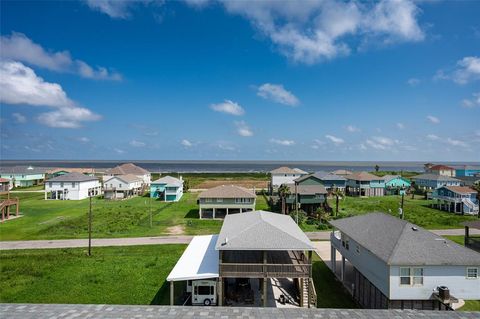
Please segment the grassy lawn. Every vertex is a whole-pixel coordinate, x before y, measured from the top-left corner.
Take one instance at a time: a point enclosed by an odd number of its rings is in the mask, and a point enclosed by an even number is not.
[[[461,311],[480,311],[480,300],[467,300],[466,302],[465,300],[465,305],[463,307],[458,310]]]
[[[405,219],[424,228],[431,229],[463,228],[461,222],[477,219],[473,216],[464,216],[433,209],[429,207],[431,201],[418,198],[412,200],[409,196],[404,198],[404,211]],[[401,196],[385,196],[381,197],[370,197],[366,198],[352,197],[347,197],[339,202],[339,216],[349,216],[373,212],[389,212],[390,209],[392,215],[398,216],[398,209],[400,205]],[[329,199],[329,205],[335,210],[335,199]]]
[[[180,173],[173,172],[169,173],[163,173],[162,176],[170,175],[176,177],[182,175],[184,180],[188,181],[190,188],[195,188],[198,186],[207,182],[224,181],[226,183],[229,181],[249,180],[250,181],[264,182],[269,181],[270,177],[267,173]],[[152,180],[158,179],[159,175],[154,173],[152,176]]]
[[[17,303],[82,303],[105,304],[169,304],[169,288],[165,280],[186,246],[182,245],[161,245],[159,246],[143,246],[94,248],[92,257],[87,257],[85,249],[58,249],[46,250],[2,251],[0,255],[0,302]]]
[[[317,294],[317,308],[358,308],[358,306],[340,282],[336,279],[334,275],[324,262],[320,259],[318,255],[314,253],[313,258],[313,278],[315,287]]]
[[[93,237],[99,238],[106,237],[130,237],[172,235],[186,234],[190,235],[219,233],[222,223],[218,220],[198,220],[197,193],[185,193],[181,200],[175,203],[166,203],[154,200],[147,197],[137,197],[122,201],[109,201],[98,198],[93,199]],[[14,195],[20,197],[20,211],[25,217],[0,224],[0,240],[64,239],[69,238],[88,238],[88,200],[76,201],[56,201],[43,199],[43,194],[33,193],[20,193]],[[258,196],[257,203],[257,209],[268,210],[268,205],[263,196]],[[150,220],[149,207],[151,207],[152,215],[152,227],[150,227]]]

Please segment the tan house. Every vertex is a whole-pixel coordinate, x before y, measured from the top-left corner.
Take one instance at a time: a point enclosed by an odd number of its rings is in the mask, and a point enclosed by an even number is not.
[[[256,198],[255,192],[243,187],[232,185],[222,185],[204,191],[198,196],[199,214],[200,219],[205,218],[224,218],[226,215],[234,213],[241,213],[255,210]]]
[[[426,173],[434,174],[443,176],[454,177],[456,176],[456,172],[455,168],[444,165],[434,165],[426,168]]]
[[[133,164],[134,163],[126,163],[107,170],[103,177],[103,181],[105,181],[113,176],[123,175],[127,175],[129,174],[134,175],[142,179],[144,185],[149,186],[151,182],[151,173],[143,168]]]

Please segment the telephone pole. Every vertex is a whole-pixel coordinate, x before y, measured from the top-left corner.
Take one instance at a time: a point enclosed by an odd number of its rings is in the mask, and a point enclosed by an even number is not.
[[[92,196],[90,196],[89,199],[89,209],[88,228],[88,256],[91,256],[91,241],[92,223]]]
[[[298,226],[298,198],[297,184],[298,184],[295,180],[294,184],[295,182],[295,206],[296,218],[296,222]]]

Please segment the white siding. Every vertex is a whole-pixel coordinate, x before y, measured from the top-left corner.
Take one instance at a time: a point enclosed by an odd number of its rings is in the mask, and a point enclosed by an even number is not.
[[[141,188],[142,182],[142,180],[134,181],[136,182],[127,183],[119,178],[118,177],[114,177],[109,179],[104,182],[104,188],[106,189],[110,189],[114,188],[119,191],[133,190],[134,189]]]
[[[71,200],[79,200],[83,199],[88,198],[88,190],[92,188],[100,188],[100,184],[98,180],[91,180],[93,181],[78,182],[74,182],[74,185],[72,185],[72,182],[45,182],[45,188],[47,192],[56,191],[63,191],[67,190],[66,199]]]
[[[424,277],[422,286],[406,286],[400,285],[400,266],[391,266],[390,287],[390,299],[403,300],[421,300],[430,299],[433,291],[439,286],[444,286],[448,287],[452,296],[458,298],[470,300],[476,300],[480,299],[480,279],[466,279],[466,266],[417,266],[424,269]]]
[[[299,173],[298,173],[296,174],[272,174],[271,179],[271,183],[273,187],[278,187],[283,184],[293,184],[295,179],[299,178],[300,177],[304,175]]]

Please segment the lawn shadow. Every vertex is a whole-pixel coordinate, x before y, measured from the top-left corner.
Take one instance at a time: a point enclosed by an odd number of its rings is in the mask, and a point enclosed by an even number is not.
[[[157,292],[152,300],[151,299],[150,305],[170,305],[170,283],[165,280],[160,288]],[[182,282],[174,282],[175,305],[180,305],[184,303],[185,297],[184,293],[186,285],[186,282],[180,281]]]
[[[185,214],[184,218],[193,218],[198,219],[199,217],[199,210],[197,209],[190,209],[186,215]]]

